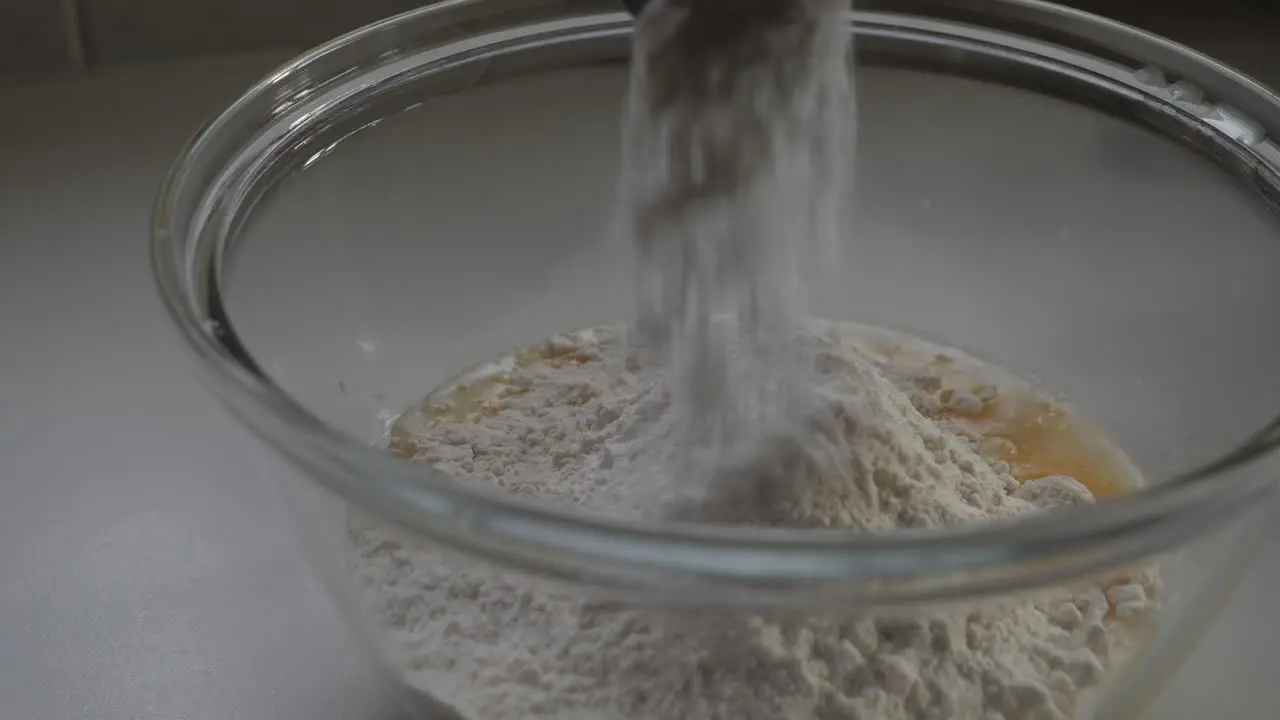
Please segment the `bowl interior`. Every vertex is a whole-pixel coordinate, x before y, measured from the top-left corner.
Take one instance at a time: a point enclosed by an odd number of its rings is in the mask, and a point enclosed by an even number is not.
[[[1034,91],[925,71],[867,64],[857,74],[859,118],[853,229],[841,297],[820,314],[907,331],[960,347],[1041,383],[1100,425],[1154,481],[1211,459],[1247,438],[1280,410],[1280,326],[1274,320],[1280,301],[1280,228],[1272,211],[1245,183],[1188,147],[1121,118]],[[315,153],[256,206],[240,233],[222,289],[230,321],[247,349],[276,382],[318,416],[362,442],[378,442],[387,420],[457,372],[509,348],[575,326],[626,318],[631,299],[628,253],[609,232],[617,173],[625,65],[612,61],[486,81],[440,96],[426,83],[399,91],[415,97],[409,112],[365,110],[377,122]]]

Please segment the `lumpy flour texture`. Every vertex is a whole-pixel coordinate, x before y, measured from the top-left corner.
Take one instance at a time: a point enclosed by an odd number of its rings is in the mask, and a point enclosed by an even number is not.
[[[1032,597],[900,614],[791,618],[624,607],[439,553],[361,515],[351,527],[356,569],[408,682],[455,707],[470,720],[1033,720],[1072,717],[1078,703],[1128,651],[1133,634],[1155,608],[1155,577],[1141,570],[1087,586],[1043,591]],[[561,336],[489,364],[442,389],[396,423],[391,441],[397,453],[438,466],[456,478],[606,513],[652,513],[710,522],[849,528],[875,532],[976,523],[1094,500],[1088,488],[1065,476],[1020,480],[1016,440],[987,433],[1027,389],[998,374],[978,377],[979,364],[919,343],[897,343],[860,326],[813,323],[794,339],[812,361],[820,405],[811,410],[820,445],[806,435],[774,437],[774,469],[744,463],[741,469],[780,473],[796,482],[746,481],[733,472],[691,491],[674,485],[661,470],[680,440],[666,376],[631,353],[622,328],[602,327]]]

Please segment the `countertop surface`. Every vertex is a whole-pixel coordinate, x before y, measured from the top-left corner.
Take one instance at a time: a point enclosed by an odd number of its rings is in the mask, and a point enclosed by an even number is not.
[[[390,720],[399,716],[376,684],[369,666],[300,559],[275,499],[241,451],[244,435],[209,397],[156,301],[146,259],[147,226],[154,193],[170,159],[193,128],[281,58],[256,56],[120,69],[88,77],[0,86],[0,331],[0,510],[0,697],[6,718],[34,720]],[[1159,718],[1262,717],[1268,713],[1280,658],[1280,625],[1271,619],[1280,584],[1280,535],[1276,530],[1220,620],[1163,699]]]

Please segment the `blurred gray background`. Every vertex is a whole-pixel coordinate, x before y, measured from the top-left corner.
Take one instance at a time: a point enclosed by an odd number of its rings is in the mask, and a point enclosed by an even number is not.
[[[272,49],[303,49],[352,28],[425,4],[419,0],[0,0],[0,75],[80,72],[109,64]],[[1175,4],[1162,0],[1073,0],[1064,3],[1127,22],[1193,45],[1255,74],[1266,74],[1266,49],[1280,27],[1280,3],[1227,3],[1210,0],[1183,0]],[[609,5],[608,0],[562,0],[567,4]],[[1272,33],[1258,33],[1258,29],[1272,27]]]
[[[401,720],[363,655],[300,559],[241,431],[208,396],[157,301],[144,257],[151,206],[166,168],[191,132],[254,81],[298,50],[362,24],[421,4],[414,0],[0,0],[0,720]],[[1280,626],[1272,620],[1280,590],[1280,526],[1275,526],[1239,590],[1162,701],[1152,720],[1248,720],[1273,717]],[[1256,8],[1207,0],[1082,0],[1081,7],[1178,39],[1280,88],[1280,1],[1256,0]],[[409,167],[398,152],[368,153],[365,178]],[[315,209],[316,228],[334,222],[334,207]],[[621,0],[553,0],[607,8]],[[1153,189],[1183,187],[1177,176]],[[369,198],[357,193],[346,208]]]

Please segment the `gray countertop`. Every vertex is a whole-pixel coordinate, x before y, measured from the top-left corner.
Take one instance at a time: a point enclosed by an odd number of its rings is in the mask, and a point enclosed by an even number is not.
[[[7,339],[0,351],[0,688],[4,716],[26,720],[389,720],[397,716],[326,597],[311,579],[283,525],[276,501],[240,449],[243,434],[209,398],[154,298],[145,252],[150,204],[164,169],[190,130],[280,58],[259,56],[115,70],[95,76],[0,88],[0,333]],[[1159,718],[1258,717],[1267,714],[1275,667],[1280,666],[1280,626],[1268,619],[1280,584],[1280,530],[1276,531],[1223,616],[1164,699]]]

